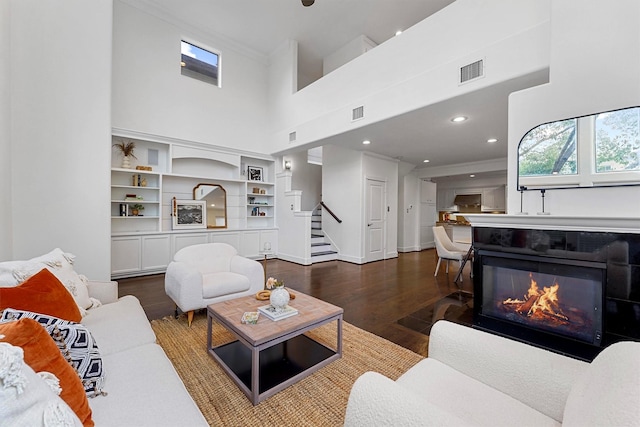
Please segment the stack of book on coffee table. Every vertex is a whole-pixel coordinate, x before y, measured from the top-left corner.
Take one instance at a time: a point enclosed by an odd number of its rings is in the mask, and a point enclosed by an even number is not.
[[[258,311],[266,316],[271,320],[276,321],[284,319],[298,314],[298,310],[288,305],[279,312],[277,312],[273,306],[269,305],[258,307]]]

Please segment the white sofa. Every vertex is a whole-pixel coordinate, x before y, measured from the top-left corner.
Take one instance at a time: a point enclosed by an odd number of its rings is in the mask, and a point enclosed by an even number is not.
[[[45,267],[53,273],[71,294],[82,315],[81,323],[90,331],[99,349],[104,377],[101,390],[107,395],[99,395],[88,399],[96,427],[151,426],[208,426],[206,420],[189,394],[173,366],[161,347],[155,343],[156,337],[138,299],[131,295],[118,298],[118,283],[110,281],[104,282],[90,281],[73,271],[73,255],[56,249],[43,256],[24,261],[9,261],[0,263],[0,288],[15,287]],[[3,419],[12,409],[2,405],[0,397],[0,425],[4,425]],[[6,360],[0,360],[0,374],[4,371],[4,376],[0,375],[0,382],[7,379]],[[29,301],[25,300],[23,305],[28,307],[12,307],[28,311]],[[28,425],[36,423],[32,417]],[[10,308],[2,303],[1,308]]]
[[[111,426],[117,427],[126,426],[208,426],[207,422],[187,391],[171,363],[160,346],[155,343],[155,335],[145,314],[137,298],[131,295],[117,298],[117,282],[88,282],[89,295],[101,301],[103,305],[89,310],[87,315],[83,317],[82,322],[90,331],[99,346],[102,355],[105,373],[104,390],[108,395],[89,399],[96,427]]]
[[[351,391],[345,417],[345,426],[461,426],[468,425],[501,426],[640,426],[640,342],[621,342],[609,346],[590,363],[584,362],[468,327],[441,320],[432,327],[429,343],[429,357],[418,363],[395,381],[374,372],[367,372],[356,381]]]

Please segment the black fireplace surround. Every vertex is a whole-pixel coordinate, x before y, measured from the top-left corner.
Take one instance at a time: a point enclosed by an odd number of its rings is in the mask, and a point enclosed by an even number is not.
[[[619,340],[640,340],[640,234],[485,227],[473,227],[474,267],[474,327],[509,337],[589,362],[605,347]],[[560,287],[561,301],[556,311],[544,316],[548,321],[539,325],[531,321],[522,313],[530,280],[537,281],[541,294],[544,287],[549,288],[555,282]],[[580,330],[574,330],[568,323],[578,323],[585,327]],[[565,317],[573,322],[564,322]]]

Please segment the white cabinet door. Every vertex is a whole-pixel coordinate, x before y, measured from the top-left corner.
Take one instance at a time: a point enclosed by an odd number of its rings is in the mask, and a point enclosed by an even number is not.
[[[227,233],[227,232],[222,233],[218,232],[211,232],[209,241],[212,243],[224,243],[228,244],[232,246],[240,253],[240,233],[236,232],[231,232]]]
[[[185,234],[176,234],[172,235],[172,253],[171,257],[173,258],[173,255],[181,249],[185,247],[194,245],[208,243],[209,238],[207,233],[187,233]]]
[[[483,189],[482,196],[482,210],[485,211],[491,211],[495,209],[494,196],[494,188],[485,188],[487,189]]]
[[[494,205],[496,210],[499,210],[504,211],[506,208],[506,198],[505,191],[506,187],[504,186],[500,186],[494,190]]]
[[[436,206],[433,204],[421,203],[420,216],[420,249],[431,248],[435,246],[434,240],[434,236],[432,227],[435,226],[437,218]]]
[[[240,255],[250,258],[256,258],[260,257],[260,231],[256,230],[257,231],[247,231],[243,232],[241,242],[241,247],[239,251]]]
[[[434,240],[433,225],[429,226],[420,226],[420,245],[421,249],[433,248],[435,245]]]
[[[484,188],[482,192],[482,211],[488,211],[505,210],[505,186],[498,186],[500,187]]]
[[[116,275],[135,272],[139,271],[141,267],[141,239],[137,236],[125,236],[121,237],[113,237],[111,241],[111,274]]]
[[[428,181],[421,181],[421,197],[420,201],[423,203],[431,203],[436,204],[437,187],[436,183]]]
[[[142,236],[141,241],[142,252],[141,255],[141,266],[142,270],[162,270],[166,268],[171,260],[172,256],[171,251],[171,243],[169,235],[151,235],[147,236]]]
[[[437,202],[438,210],[448,210],[453,207],[456,193],[455,189],[441,189],[443,190],[438,190],[437,195]]]

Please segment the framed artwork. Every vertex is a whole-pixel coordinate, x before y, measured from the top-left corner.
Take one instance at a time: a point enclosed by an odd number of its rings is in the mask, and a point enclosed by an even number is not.
[[[173,229],[203,229],[207,228],[206,209],[206,201],[186,200],[178,200],[174,199],[173,216]]]
[[[263,168],[261,167],[252,166],[248,166],[248,172],[247,176],[249,181],[263,181]]]

